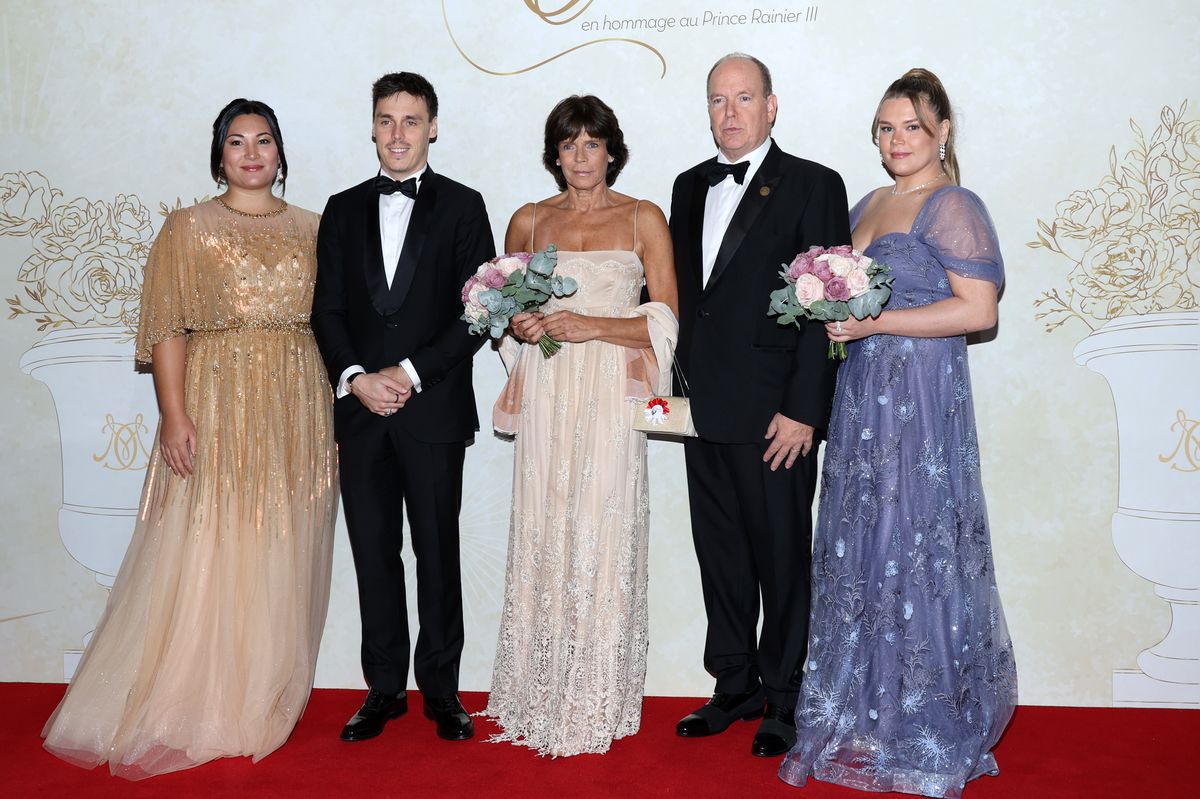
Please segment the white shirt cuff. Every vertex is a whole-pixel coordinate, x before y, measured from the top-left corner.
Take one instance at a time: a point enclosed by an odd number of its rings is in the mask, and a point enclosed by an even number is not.
[[[413,389],[415,393],[420,393],[422,389],[420,378],[410,359],[406,358],[399,364],[408,375],[413,385]]]
[[[336,398],[339,399],[351,393],[348,378],[356,374],[365,373],[365,369],[360,365],[356,364],[347,368],[340,377],[336,392]]]

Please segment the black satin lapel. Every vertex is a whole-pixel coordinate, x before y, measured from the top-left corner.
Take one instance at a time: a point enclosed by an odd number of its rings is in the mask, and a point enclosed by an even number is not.
[[[731,220],[718,252],[713,269],[706,287],[712,287],[723,273],[737,252],[757,218],[770,201],[781,175],[770,167],[776,159],[771,159],[769,155],[754,176]]]
[[[436,200],[436,184],[430,170],[422,180],[422,184],[415,201],[390,293],[389,304],[392,308],[399,308],[404,301],[414,278],[431,221]]]
[[[368,186],[368,190],[364,192],[361,210],[364,221],[362,226],[364,237],[362,245],[364,277],[373,306],[382,313],[388,292],[383,261],[381,235],[379,219],[379,209],[378,194]]]
[[[703,233],[704,211],[709,188],[707,182],[697,171],[693,176],[694,182],[688,219],[692,235],[688,236],[690,253],[688,253],[696,286],[703,288]]]

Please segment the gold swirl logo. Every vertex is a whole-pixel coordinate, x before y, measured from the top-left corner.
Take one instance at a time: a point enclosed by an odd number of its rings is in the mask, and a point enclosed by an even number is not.
[[[104,468],[116,471],[139,470],[148,465],[149,455],[141,437],[149,432],[143,420],[143,415],[139,413],[133,422],[127,423],[117,422],[112,414],[106,414],[106,424],[100,429],[110,437],[105,452],[92,456],[95,463],[103,462]]]
[[[1188,418],[1181,408],[1177,413],[1176,421],[1170,427],[1170,431],[1178,431],[1179,439],[1173,451],[1168,455],[1160,455],[1159,460],[1163,463],[1171,463],[1172,469],[1184,472],[1195,472],[1200,471],[1200,421]]]
[[[662,53],[646,42],[626,37],[603,37],[584,42],[553,55],[527,67],[510,71],[493,70],[482,65],[473,59],[467,54],[454,36],[446,9],[446,1],[442,0],[441,7],[445,27],[452,43],[461,56],[471,65],[480,71],[493,76],[514,76],[532,71],[580,49],[605,42],[618,42],[635,45],[651,52],[660,62],[662,70],[659,78],[666,77],[666,61]],[[559,0],[563,5],[551,10],[543,9],[541,0],[523,0],[525,7],[545,23],[557,26],[566,24],[576,19],[589,8],[594,0]]]
[[[593,0],[586,0],[575,13],[560,19],[556,19],[567,14],[576,6],[580,5],[580,0],[570,0],[558,9],[551,11],[547,11],[541,8],[541,3],[537,0],[524,0],[525,4],[530,11],[549,24],[560,25],[570,22],[578,17],[592,4]]]

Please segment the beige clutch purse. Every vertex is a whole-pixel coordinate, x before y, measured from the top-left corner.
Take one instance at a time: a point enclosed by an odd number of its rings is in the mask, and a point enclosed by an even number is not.
[[[632,429],[650,433],[694,438],[697,434],[692,418],[689,399],[685,396],[652,396],[639,410],[633,421]],[[686,379],[675,360],[674,365],[680,376],[680,380],[685,392],[689,389]]]
[[[633,421],[633,429],[649,433],[690,437],[697,435],[692,419],[689,398],[681,396],[653,396],[643,405]]]

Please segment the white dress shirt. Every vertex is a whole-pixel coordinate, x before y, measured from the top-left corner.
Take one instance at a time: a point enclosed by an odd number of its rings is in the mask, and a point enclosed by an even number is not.
[[[728,175],[719,183],[709,188],[705,204],[702,231],[702,284],[707,285],[712,273],[721,245],[733,216],[744,195],[746,190],[771,147],[772,140],[769,136],[762,144],[739,161],[750,162],[742,183],[738,184],[732,175]],[[723,153],[718,152],[717,159],[719,163],[732,163]]]
[[[385,277],[389,288],[393,282],[416,200],[397,191],[392,194],[380,194],[378,200],[379,225]],[[337,397],[340,398],[351,392],[348,379],[355,374],[366,372],[363,366],[356,364],[347,368],[342,374],[338,384]],[[417,372],[409,359],[405,358],[399,364],[409,376],[415,392],[421,393],[421,382]],[[408,177],[417,177],[419,193],[421,179],[427,169],[427,165]]]

